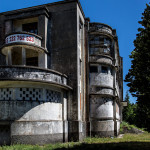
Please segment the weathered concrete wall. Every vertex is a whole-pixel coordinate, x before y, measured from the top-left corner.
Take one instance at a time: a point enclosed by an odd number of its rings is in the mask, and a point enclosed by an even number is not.
[[[89,61],[91,62],[95,62],[99,63],[112,65],[112,58],[107,56],[102,56],[97,55],[93,56],[90,56],[89,60],[90,59]]]
[[[0,119],[1,121],[10,120],[27,121],[40,121],[45,120],[43,121],[50,120],[62,120],[62,104],[56,103],[44,102],[46,103],[40,102],[21,101],[17,101],[13,100],[15,101],[0,101]]]
[[[82,60],[83,62],[81,66],[80,65],[80,54],[82,53],[84,59],[84,52],[83,54],[84,49],[82,49],[82,50],[78,48],[78,44],[80,40],[79,37],[79,29],[80,21],[81,19],[84,27],[84,18],[82,14],[78,8],[77,3],[71,2],[73,3],[67,3],[65,4],[48,6],[47,8],[51,13],[51,28],[52,29],[48,30],[48,35],[51,35],[51,41],[48,41],[47,45],[51,45],[50,53],[51,63],[51,68],[57,71],[64,73],[68,76],[68,83],[73,89],[73,93],[72,99],[69,100],[68,107],[69,115],[68,113],[69,127],[69,137],[73,137],[76,134],[75,138],[72,139],[77,140],[81,139],[80,138],[80,133],[79,128],[82,123],[85,108],[82,106],[86,105],[84,103],[84,95],[85,95],[83,82],[84,84],[84,78],[80,77],[80,70],[83,70],[82,76],[84,76],[84,70],[82,69],[84,66],[84,60]],[[79,122],[78,123],[72,123],[75,121]],[[84,42],[83,38],[81,42]],[[84,34],[83,32],[83,36],[84,38]],[[70,126],[74,126],[73,128]],[[79,52],[82,51],[81,53]],[[82,67],[81,69],[79,68]],[[82,81],[79,80],[81,79]],[[82,121],[80,122],[77,121]]]
[[[11,133],[12,143],[33,144],[45,144],[58,142],[62,142],[64,141],[63,134],[65,134],[65,132],[63,129],[63,121],[45,121],[23,122],[17,121],[13,123],[12,122],[11,129]]]
[[[76,3],[71,3],[71,4],[56,6],[52,6],[48,7],[48,8],[51,13],[51,34],[50,32],[51,38],[51,48],[51,68],[55,70],[66,74],[69,75],[70,80],[74,78],[76,79],[77,74],[75,73],[77,70],[77,19],[75,19],[77,16]],[[72,85],[75,83],[71,82],[70,85]],[[68,67],[63,67],[66,66]]]
[[[91,73],[90,76],[90,85],[101,86],[113,88],[113,76],[108,74],[99,73],[95,74],[97,73]]]
[[[113,97],[114,92],[113,91],[115,90],[103,87],[97,87],[92,85],[91,87],[90,85],[90,93],[93,94],[91,93],[96,94],[112,95]]]
[[[74,90],[73,95],[73,99],[68,103],[70,104],[68,109],[70,109],[68,117],[69,120],[76,120],[78,119],[78,115],[77,90],[78,85],[77,84],[77,10],[76,3],[71,3],[66,5],[64,4],[57,6],[51,6],[47,7],[51,13],[51,29],[49,32],[51,31],[51,33],[47,33],[51,35],[51,42],[50,40],[48,41],[51,46],[51,51],[50,55],[51,59],[51,68],[62,73],[65,73],[68,77],[68,83]]]
[[[106,137],[110,136],[114,136],[114,121],[112,120],[100,121],[96,121],[92,120],[91,123],[91,135],[93,136]]]
[[[0,92],[1,96],[4,91],[6,94],[4,99],[0,99],[0,120],[5,126],[6,122],[11,128],[10,132],[11,134],[11,143],[34,144],[46,144],[50,143],[68,141],[68,132],[67,111],[67,96],[65,91],[59,87],[53,85],[38,83],[27,82],[21,81],[10,81],[2,82],[1,80]],[[41,94],[38,92],[41,92],[42,98],[44,93],[42,89],[48,89],[52,92],[44,97],[48,99],[40,99],[41,95],[38,100],[34,100],[34,96],[30,101],[27,97],[36,94],[36,96]],[[11,90],[12,98],[6,100],[7,93]],[[26,99],[18,99],[18,95],[21,98],[19,91],[24,95]],[[53,99],[58,99],[58,95],[56,95],[58,92],[61,93],[60,101],[56,101]],[[40,88],[42,90],[36,90]],[[58,91],[55,94],[54,91]],[[18,91],[15,89],[20,89]],[[36,91],[34,94],[34,90]],[[49,98],[49,102],[47,101]],[[4,145],[4,139],[3,142]]]
[[[90,117],[96,119],[107,119],[111,118],[112,120],[113,116],[113,100],[111,98],[107,97],[95,96],[91,96],[90,103],[90,111],[91,109]]]
[[[99,95],[91,95],[90,102],[90,113],[91,127],[91,131],[92,136],[114,136],[114,123],[113,118],[114,120],[113,111],[113,99],[110,97],[103,97]]]
[[[60,84],[67,85],[67,77],[64,75],[60,73],[56,72],[52,70],[41,69],[36,67],[29,67],[19,66],[21,67],[17,66],[1,66],[0,69],[0,77],[1,81],[3,79],[12,79],[33,80],[45,81],[50,82],[54,82]]]

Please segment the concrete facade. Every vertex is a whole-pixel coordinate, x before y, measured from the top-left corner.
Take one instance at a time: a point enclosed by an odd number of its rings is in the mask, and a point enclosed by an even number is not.
[[[122,83],[122,59],[119,54],[118,42],[115,30],[108,26],[100,23],[90,23],[90,20],[85,18],[82,8],[78,0],[66,1],[47,4],[39,6],[6,12],[0,14],[0,103],[0,144],[11,144],[15,143],[30,144],[45,144],[59,142],[76,141],[84,139],[87,136],[113,136],[118,134],[121,119]],[[93,40],[96,36],[99,39]]]

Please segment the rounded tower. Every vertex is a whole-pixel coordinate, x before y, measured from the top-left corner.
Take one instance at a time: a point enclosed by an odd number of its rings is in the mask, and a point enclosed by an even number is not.
[[[119,55],[119,52],[117,39],[115,30],[114,30],[109,26],[105,24],[99,23],[90,23],[89,26],[89,90],[90,112],[90,131],[92,136],[112,136],[117,135],[119,131],[120,121],[120,117],[121,113],[120,104],[122,97],[122,90],[121,92],[122,86],[121,71],[122,71],[120,67],[122,62],[120,61],[122,60]]]

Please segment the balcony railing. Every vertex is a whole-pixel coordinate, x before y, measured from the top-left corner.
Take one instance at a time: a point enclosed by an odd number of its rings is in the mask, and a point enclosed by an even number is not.
[[[29,44],[33,44],[33,45],[41,47],[41,39],[43,39],[39,36],[35,34],[26,32],[14,32],[14,33],[7,35],[5,39],[5,44],[20,43]]]
[[[99,23],[90,23],[90,31],[93,32],[91,31],[105,32],[111,34],[112,34],[112,28],[109,26],[105,24]]]
[[[59,84],[64,85],[66,86],[67,84],[67,76],[58,72],[48,69],[45,69],[33,67],[17,66],[0,66],[0,80],[24,80],[39,81],[50,82]]]

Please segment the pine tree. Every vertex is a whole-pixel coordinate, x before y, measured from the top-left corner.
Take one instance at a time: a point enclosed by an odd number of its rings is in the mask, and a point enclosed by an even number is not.
[[[128,114],[129,110],[130,104],[128,91],[127,90],[126,95],[124,101],[127,102],[127,106],[123,108],[123,113],[122,111],[123,116],[123,120],[128,122],[127,119],[128,121],[129,113]]]
[[[145,127],[146,128],[150,131],[150,7],[147,3],[144,13],[142,13],[142,21],[138,21],[141,26],[143,26],[138,29],[139,33],[137,34],[136,39],[134,42],[135,49],[132,52],[130,56],[131,60],[131,68],[126,76],[125,81],[130,83],[126,84],[130,87],[130,90],[129,90],[132,94],[133,96],[137,97],[137,110],[138,120],[137,124],[141,127]]]
[[[125,100],[123,100],[127,102],[127,106],[123,108],[123,113],[122,111],[123,115],[123,121],[125,121],[131,124],[136,124],[136,109],[137,105],[130,102],[130,99],[128,91],[126,93]]]

